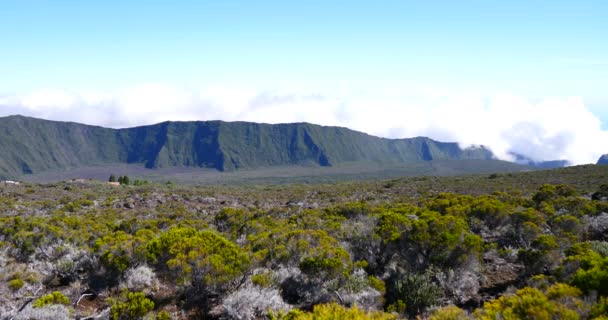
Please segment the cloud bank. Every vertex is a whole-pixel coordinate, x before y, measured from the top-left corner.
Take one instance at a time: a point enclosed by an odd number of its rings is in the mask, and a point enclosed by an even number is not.
[[[256,90],[245,88],[212,87],[199,90],[186,90],[162,84],[147,84],[112,93],[79,92],[51,89],[40,90],[23,95],[0,95],[0,116],[19,114],[53,120],[70,121],[117,128],[156,123],[169,120],[175,121],[206,120],[249,121],[270,123],[303,122],[342,126],[383,137],[396,138],[427,136],[440,141],[455,141],[464,146],[475,145],[487,145],[500,159],[513,160],[511,153],[522,154],[536,161],[564,159],[574,164],[595,163],[601,154],[608,153],[608,131],[603,131],[598,117],[588,110],[581,98],[569,97],[548,98],[535,100],[510,94],[503,94],[487,97],[474,93],[466,94],[445,92],[424,88],[405,90],[387,90],[383,92],[332,92],[288,90]]]

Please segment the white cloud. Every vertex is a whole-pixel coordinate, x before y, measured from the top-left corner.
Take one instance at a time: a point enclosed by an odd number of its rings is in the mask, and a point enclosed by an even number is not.
[[[52,105],[61,108],[66,109],[77,102],[78,98],[77,96],[61,90],[53,89],[45,89],[28,94],[21,99],[21,104],[27,108],[35,111],[43,109],[45,106]]]
[[[608,131],[602,131],[600,120],[588,110],[581,98],[557,97],[534,100],[506,93],[487,98],[476,92],[466,93],[446,92],[432,88],[413,88],[406,90],[387,89],[382,92],[343,91],[339,94],[313,91],[305,92],[295,90],[267,91],[244,88],[215,87],[198,90],[186,90],[162,84],[147,84],[112,93],[94,92],[77,93],[60,90],[46,89],[19,96],[15,95],[0,97],[0,115],[21,114],[55,120],[72,121],[112,127],[123,127],[150,124],[170,120],[205,120],[248,121],[274,123],[303,121],[325,125],[339,125],[385,137],[398,138],[426,136],[442,141],[457,141],[463,145],[480,144],[488,146],[502,159],[511,159],[510,152],[520,153],[536,160],[566,159],[575,164],[592,163],[602,154],[608,152]]]

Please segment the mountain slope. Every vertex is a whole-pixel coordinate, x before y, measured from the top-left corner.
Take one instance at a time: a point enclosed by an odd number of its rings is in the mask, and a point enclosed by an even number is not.
[[[599,165],[608,165],[608,154],[604,154],[606,155],[602,155],[599,159],[597,163]]]
[[[2,153],[0,157],[0,175],[14,175],[22,173],[30,173],[59,168],[77,167],[85,163],[97,164],[118,161],[125,158],[125,151],[116,144],[116,133],[112,130],[93,126],[89,126],[73,123],[61,123],[17,116],[0,118],[0,149]]]
[[[83,166],[114,164],[140,164],[148,168],[192,167],[211,168],[222,171],[286,165],[309,165],[327,167],[349,162],[399,163],[414,161],[449,160],[464,160],[468,159],[487,160],[493,159],[492,153],[484,147],[462,149],[455,143],[445,143],[422,137],[407,139],[386,139],[339,127],[328,127],[304,123],[280,124],[275,125],[243,122],[206,121],[188,122],[165,122],[153,125],[122,129],[112,129],[75,123],[50,121],[20,116],[0,117],[0,177],[9,177],[58,169],[76,168]]]
[[[541,161],[536,161],[530,158],[518,153],[511,152],[510,154],[515,157],[515,161],[513,162],[523,165],[539,169],[552,169],[566,167],[570,165],[570,162],[567,160],[563,160]]]

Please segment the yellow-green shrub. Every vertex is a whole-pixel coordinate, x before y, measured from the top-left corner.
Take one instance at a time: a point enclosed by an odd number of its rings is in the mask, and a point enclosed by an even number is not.
[[[42,297],[34,301],[33,306],[34,308],[38,308],[46,306],[52,304],[60,304],[67,305],[71,304],[69,298],[65,296],[65,295],[58,291],[55,291]]]
[[[429,316],[428,320],[465,320],[470,319],[463,310],[458,307],[453,305],[450,305],[437,310],[436,310]]]
[[[482,320],[509,319],[536,319],[541,320],[562,319],[577,320],[580,316],[576,309],[584,311],[586,307],[582,300],[579,299],[580,291],[564,284],[556,284],[548,289],[546,294],[535,288],[528,287],[521,289],[514,295],[506,295],[494,300],[484,303],[483,307],[475,311],[475,318]]]
[[[154,309],[154,302],[147,298],[146,298],[144,294],[140,292],[123,292],[121,298],[116,300],[111,301],[112,305],[110,312],[110,317],[112,320],[127,319],[129,320],[134,319],[139,319],[150,311]]]
[[[16,278],[16,279],[9,280],[7,284],[10,289],[14,291],[16,291],[22,288],[25,284],[25,282],[21,279],[20,278]]]
[[[251,276],[251,280],[253,284],[262,287],[271,287],[274,283],[273,275],[271,271],[265,271]]]
[[[335,303],[331,303],[329,304],[317,305],[314,307],[312,312],[303,312],[290,316],[285,317],[291,320],[366,320],[395,320],[396,318],[394,315],[381,312],[366,312],[360,309],[355,306],[351,308],[346,308]]]
[[[219,285],[227,283],[242,273],[249,266],[249,257],[240,247],[214,232],[210,231],[198,231],[194,228],[184,227],[174,227],[149,242],[147,246],[148,259],[153,263],[165,263],[170,268],[178,272],[182,280],[191,280],[194,273],[204,275],[202,280],[208,285]]]

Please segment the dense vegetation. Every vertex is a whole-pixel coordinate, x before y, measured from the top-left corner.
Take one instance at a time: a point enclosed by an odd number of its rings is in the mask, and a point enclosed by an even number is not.
[[[138,164],[147,168],[200,167],[223,171],[284,165],[334,166],[346,162],[401,163],[405,161],[419,161],[461,159],[481,159],[491,161],[492,153],[484,148],[461,149],[457,143],[444,143],[421,137],[410,139],[383,139],[345,128],[327,127],[305,123],[279,124],[275,125],[241,122],[204,121],[194,122],[165,122],[154,125],[122,129],[112,129],[73,123],[58,122],[18,116],[0,118],[0,126],[3,130],[0,136],[0,148],[3,152],[0,162],[0,178],[14,178],[23,174],[37,173],[53,169],[65,169],[96,165],[121,164]]]
[[[68,319],[90,317],[115,319],[392,319],[421,317],[432,319],[603,319],[608,317],[608,167],[590,166],[539,172],[444,178],[424,177],[372,182],[314,185],[238,187],[191,187],[155,184],[111,186],[106,183],[90,181],[41,185],[0,185],[0,319]]]

